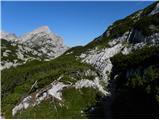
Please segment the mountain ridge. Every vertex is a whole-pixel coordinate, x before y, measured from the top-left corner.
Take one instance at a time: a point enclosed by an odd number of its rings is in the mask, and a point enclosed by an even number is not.
[[[47,26],[43,26],[36,29],[31,32],[25,34],[19,37],[17,37],[15,36],[17,35],[4,32],[2,32],[1,37],[3,49],[2,47],[2,66],[1,68],[3,69],[12,67],[19,65],[24,64],[29,60],[37,59],[38,60],[46,60],[53,59],[64,53],[68,48],[68,47],[64,45],[63,40],[62,38],[58,36],[51,32]]]
[[[66,51],[60,56],[47,62],[38,61],[32,61],[20,66],[8,69],[2,71],[2,112],[6,118],[140,118],[158,118],[158,88],[158,65],[159,49],[158,51],[159,43],[159,34],[158,36],[159,29],[158,14],[156,11],[158,5],[159,8],[159,2],[155,2],[155,3],[136,13],[119,21],[116,21],[112,26],[108,28],[110,32],[105,31],[102,35],[85,46],[74,47]],[[11,80],[10,84],[7,83]]]

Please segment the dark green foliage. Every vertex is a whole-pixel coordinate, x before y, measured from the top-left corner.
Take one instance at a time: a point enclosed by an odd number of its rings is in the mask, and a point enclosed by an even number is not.
[[[73,55],[80,55],[84,50],[83,51],[83,46],[75,46],[77,47],[73,47],[68,50],[63,54],[66,54],[71,53]]]
[[[116,38],[122,35],[126,32],[130,30],[131,30],[132,27],[134,23],[132,18],[128,17],[125,18],[121,20],[119,20],[115,22],[110,30],[110,34],[111,33],[109,37],[111,39]]]
[[[158,94],[159,90],[158,89],[158,67],[156,66],[151,66],[147,68],[141,73],[134,73],[130,78],[126,79],[125,78],[121,76],[122,77],[117,78],[119,84],[117,85],[116,96],[116,97],[113,102],[112,107],[113,112],[112,114],[113,118],[154,118],[158,118],[158,105],[159,101]],[[145,72],[149,72],[150,71],[154,74],[145,74]],[[149,79],[145,78],[148,77],[148,76],[153,78],[152,80],[148,78]]]
[[[159,14],[155,14],[157,15],[147,16],[141,17],[143,18],[139,20],[134,26],[134,28],[139,30],[142,31],[143,35],[148,36],[154,33],[158,33],[159,29]],[[150,27],[152,24],[153,28],[150,28]]]
[[[8,40],[2,39],[1,40],[1,47],[9,46],[10,44],[10,42],[6,41]]]
[[[101,36],[97,38],[85,46],[84,49],[92,49],[96,47],[99,49],[105,48],[110,46],[108,44],[109,38],[104,36]]]
[[[117,55],[112,58],[111,59],[112,62],[115,68],[117,68],[116,71],[116,72],[121,71],[123,71],[130,68],[135,68],[140,65],[147,65],[152,64],[156,61],[158,64],[159,51],[158,47],[152,46],[154,47],[146,47],[148,46],[145,47],[141,49],[136,50],[132,53],[131,53],[128,55],[127,56],[122,54],[122,53],[117,54]],[[154,59],[155,61],[152,60]]]
[[[97,49],[101,49],[106,47],[110,47],[109,46],[107,42],[109,39],[106,37],[99,37],[93,40],[93,41],[88,44],[84,46],[77,46],[70,49],[63,54],[65,54],[73,52],[72,54],[74,54],[76,56],[82,55],[80,54],[83,53],[89,50],[90,49],[94,49],[96,46]]]
[[[158,111],[159,97],[158,99],[159,91],[159,68],[158,70],[159,64],[159,56],[158,47],[146,47],[139,50],[137,50],[132,53],[128,55],[125,55],[119,54],[112,58],[113,68],[112,77],[113,77],[118,74],[118,76],[115,80],[116,87],[115,96],[116,96],[113,101],[112,106],[112,117],[115,118],[158,118]]]

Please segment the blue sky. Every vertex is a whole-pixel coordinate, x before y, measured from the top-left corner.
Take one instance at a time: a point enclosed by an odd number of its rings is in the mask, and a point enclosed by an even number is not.
[[[117,2],[113,1],[99,2],[88,2],[84,1],[78,2],[77,1],[73,2],[57,2],[53,1],[43,2],[45,1],[37,2],[30,1],[26,2],[12,2],[2,1],[2,19],[2,30],[9,32],[14,33],[18,36],[31,31],[41,26],[46,25],[55,33],[60,36],[63,37],[65,44],[69,46],[84,45],[91,41],[96,37],[102,34],[107,28],[110,25],[115,21],[124,17],[134,12],[147,6],[154,2],[150,1],[133,1]]]

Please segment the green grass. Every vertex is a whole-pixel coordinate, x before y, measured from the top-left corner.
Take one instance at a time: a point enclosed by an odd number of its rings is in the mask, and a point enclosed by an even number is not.
[[[22,97],[27,95],[33,83],[38,82],[37,86],[31,91],[31,93],[42,88],[47,85],[48,85],[62,75],[64,78],[60,81],[66,84],[70,82],[74,83],[82,78],[93,80],[95,76],[84,76],[85,72],[90,69],[98,74],[98,72],[94,68],[87,64],[79,62],[75,56],[81,55],[80,54],[96,47],[99,49],[110,47],[108,43],[111,39],[122,36],[125,32],[131,30],[131,28],[139,29],[145,35],[149,35],[152,33],[157,32],[157,29],[153,30],[148,29],[149,25],[153,25],[157,27],[159,23],[157,15],[151,16],[145,16],[153,7],[145,9],[144,16],[139,20],[135,24],[131,18],[135,13],[121,20],[115,22],[110,28],[110,36],[106,36],[104,34],[85,46],[80,46],[72,48],[67,51],[61,56],[53,60],[48,62],[42,61],[38,61],[34,60],[23,65],[13,68],[2,70],[1,82],[2,86],[2,111],[5,115],[6,118],[12,118],[11,113],[12,108],[19,102]],[[63,98],[65,105],[61,109],[58,102],[53,103],[51,100],[45,101],[39,105],[33,108],[30,108],[18,114],[15,118],[86,118],[88,113],[80,113],[81,110],[85,110],[91,106],[95,104],[95,100],[97,92],[96,90],[90,88],[86,89],[78,90],[71,88],[63,91]],[[146,47],[142,49],[137,50],[130,54],[126,56],[121,54],[114,56],[111,60],[114,66],[113,73],[120,74],[120,78],[122,73],[125,73],[127,69],[135,69],[139,66],[147,66],[146,70],[143,70],[143,75],[148,77],[150,81],[147,85],[143,80],[142,81],[143,76],[135,73],[135,75],[131,76],[129,80],[125,81],[126,79],[121,79],[118,81],[120,89],[124,85],[129,85],[124,87],[130,87],[126,89],[121,89],[125,91],[133,87],[144,86],[143,89],[146,93],[153,93],[153,91],[157,91],[158,87],[154,88],[155,84],[150,80],[156,76],[158,76],[153,73],[158,70],[152,66],[149,70],[149,65],[157,63],[158,57],[157,53],[159,53],[158,48],[151,47],[151,48]],[[5,40],[1,40],[2,44],[2,53],[5,49],[5,47],[9,48],[13,52],[13,56],[11,56],[10,60],[14,60],[17,46],[11,46],[11,44]],[[58,111],[56,113],[54,106],[57,105]],[[127,94],[124,93],[122,96],[132,94],[127,92]],[[8,58],[3,57],[2,60],[7,60]],[[77,71],[81,75],[77,77]],[[154,94],[157,101],[158,96]],[[68,52],[72,52],[71,54],[67,55]],[[153,86],[149,86],[150,82]],[[72,79],[73,76],[76,79]],[[124,97],[119,97],[123,99]]]
[[[89,78],[93,79],[94,76],[84,76],[86,71],[90,69],[91,70],[97,72],[94,68],[87,64],[81,62],[75,58],[73,54],[67,55],[64,54],[54,60],[46,62],[42,61],[32,61],[20,66],[13,68],[2,70],[2,81],[1,79],[2,87],[2,112],[5,113],[5,117],[8,118],[12,118],[11,113],[12,108],[20,101],[20,99],[28,94],[28,92],[35,81],[37,81],[37,85],[30,93],[34,92],[37,90],[39,90],[45,86],[48,85],[62,75],[63,75],[63,77],[61,81],[67,84],[70,82],[74,83],[82,78]],[[81,77],[77,76],[77,72],[81,75],[83,75]],[[76,79],[72,79],[73,76]]]
[[[22,113],[17,114],[15,118],[26,118],[24,119],[30,118],[35,119],[39,118],[44,119],[44,118],[51,119],[68,119],[68,118],[72,119],[79,118],[79,119],[83,118],[87,118],[87,112],[84,112],[87,108],[95,104],[96,100],[95,102],[96,94],[97,94],[96,90],[95,90],[91,88],[85,88],[80,90],[76,90],[73,88],[67,88],[63,90],[63,102],[60,103],[64,105],[62,107],[60,106],[58,101],[54,100],[55,101],[51,100],[52,99],[43,102],[39,105],[33,108],[33,107],[30,108],[21,112]]]

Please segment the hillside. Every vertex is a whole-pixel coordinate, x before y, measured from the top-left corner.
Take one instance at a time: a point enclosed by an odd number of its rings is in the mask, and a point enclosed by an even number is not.
[[[159,3],[156,2],[151,5],[128,16],[121,20],[114,22],[103,34],[84,46],[79,46],[71,48],[64,52],[58,57],[46,61],[44,60],[36,60],[27,61],[25,64],[1,70],[2,80],[2,115],[6,118],[60,118],[158,118],[159,90],[159,68]],[[36,46],[29,45],[30,41],[39,41],[43,40],[41,36],[31,40],[26,34],[22,43],[17,40],[18,44],[22,44],[33,48]],[[2,40],[2,47],[15,50],[17,46],[11,46],[9,41]],[[4,54],[2,60],[6,61]],[[40,56],[45,60],[44,56]],[[38,33],[35,31],[31,33]]]

